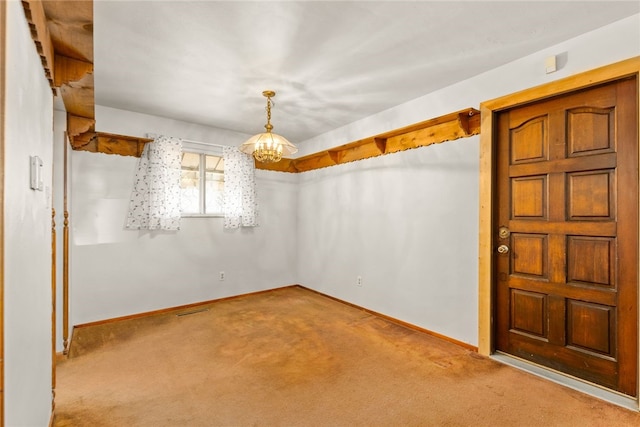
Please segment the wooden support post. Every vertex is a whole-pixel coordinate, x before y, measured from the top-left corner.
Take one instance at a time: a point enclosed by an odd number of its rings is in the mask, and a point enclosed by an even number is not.
[[[52,413],[55,409],[55,400],[56,378],[56,287],[56,276],[57,272],[56,265],[56,235],[55,208],[52,209],[51,234],[52,263],[51,270],[51,280],[52,302],[52,311],[51,315],[52,331],[52,381],[51,385],[52,389]]]
[[[66,209],[66,204],[65,202],[63,237],[63,341],[64,349],[63,351],[65,355],[68,353],[69,347],[69,218],[69,213]]]
[[[69,349],[69,223],[68,200],[68,141],[66,135],[64,143],[64,160],[63,165],[64,169],[63,190],[64,217],[63,230],[63,354],[67,356]]]

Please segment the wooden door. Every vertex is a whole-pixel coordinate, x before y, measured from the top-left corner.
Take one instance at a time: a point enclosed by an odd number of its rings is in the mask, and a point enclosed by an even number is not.
[[[632,396],[637,396],[638,252],[638,183],[637,84],[635,79],[628,79],[518,107],[499,113],[497,119],[497,195],[494,206],[495,246],[494,264],[496,297],[495,314],[495,348],[501,351]]]

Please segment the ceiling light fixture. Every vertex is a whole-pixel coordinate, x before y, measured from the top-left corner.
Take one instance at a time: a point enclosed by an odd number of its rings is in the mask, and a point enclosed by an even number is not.
[[[297,147],[283,137],[272,132],[273,127],[270,122],[271,118],[271,107],[272,105],[271,98],[275,96],[275,92],[267,90],[262,93],[267,99],[267,104],[266,108],[267,114],[267,122],[265,126],[266,132],[255,135],[250,138],[239,147],[240,151],[248,154],[252,154],[256,160],[265,163],[274,163],[280,161],[283,155],[291,155],[298,151]]]

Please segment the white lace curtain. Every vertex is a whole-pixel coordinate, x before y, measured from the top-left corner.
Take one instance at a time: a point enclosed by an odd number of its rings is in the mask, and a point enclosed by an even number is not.
[[[231,229],[241,227],[253,227],[258,225],[257,218],[257,203],[255,183],[255,164],[252,156],[239,151],[237,147],[223,147],[224,167],[224,196],[223,200],[224,224],[224,229]]]
[[[182,140],[178,138],[159,136],[153,142],[145,144],[137,169],[127,217],[126,228],[131,229],[166,230],[179,230],[181,217],[180,200],[180,185]]]

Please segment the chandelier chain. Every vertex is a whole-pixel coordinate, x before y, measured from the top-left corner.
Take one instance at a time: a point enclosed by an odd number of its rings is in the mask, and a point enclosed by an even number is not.
[[[267,123],[265,127],[268,133],[269,132],[273,129],[273,127],[270,122],[271,118],[271,110],[272,104],[271,97],[267,96],[267,104],[266,108],[267,116]]]

